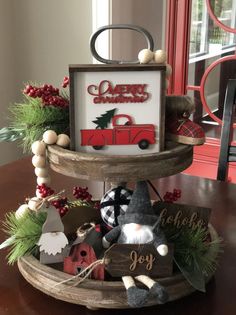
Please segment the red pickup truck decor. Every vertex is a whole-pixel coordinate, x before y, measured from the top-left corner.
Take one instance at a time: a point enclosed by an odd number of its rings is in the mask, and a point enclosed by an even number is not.
[[[112,83],[107,80],[102,80],[99,85],[88,85],[87,91],[90,95],[94,96],[93,103],[97,104],[106,103],[142,103],[148,100],[150,93],[146,92],[147,84],[118,84],[113,87]]]
[[[120,114],[116,115],[112,118],[112,129],[87,129],[81,130],[81,146],[92,146],[96,150],[100,150],[106,145],[133,145],[138,144],[139,148],[143,150],[148,148],[150,144],[156,144],[155,135],[155,126],[152,124],[135,124],[130,116],[124,114]],[[119,124],[118,120],[122,119],[125,118],[126,120],[125,124]]]

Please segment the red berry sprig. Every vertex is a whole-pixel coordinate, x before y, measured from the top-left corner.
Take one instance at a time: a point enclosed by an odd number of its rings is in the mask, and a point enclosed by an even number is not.
[[[62,198],[57,200],[52,201],[51,203],[58,211],[61,217],[65,215],[69,210],[68,204],[66,203],[68,203],[68,199],[65,197]]]
[[[166,192],[166,193],[163,198],[164,201],[167,202],[172,203],[176,201],[180,198],[181,198],[181,190],[179,189],[174,189],[173,192]]]
[[[91,202],[92,198],[92,196],[88,191],[88,187],[86,187],[84,188],[75,186],[73,189],[73,194],[76,199],[81,199],[83,201]]]
[[[69,85],[69,77],[65,76],[62,84],[62,87],[65,88]]]
[[[49,187],[44,184],[40,185],[38,185],[36,186],[37,190],[39,193],[41,197],[41,198],[45,198],[53,194],[54,194],[54,190],[53,190]]]
[[[69,105],[69,101],[63,97],[59,95],[59,89],[52,86],[53,85],[44,84],[43,86],[39,87],[34,86],[30,85],[27,85],[23,91],[23,93],[33,98],[37,98],[37,97],[41,98],[44,106],[52,105],[53,106],[62,107],[66,107]]]

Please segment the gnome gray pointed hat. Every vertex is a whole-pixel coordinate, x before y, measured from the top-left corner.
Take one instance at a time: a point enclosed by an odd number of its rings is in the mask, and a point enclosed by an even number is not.
[[[139,181],[136,186],[136,188],[133,194],[130,202],[125,214],[123,214],[118,217],[118,221],[120,225],[122,225],[130,223],[134,223],[144,225],[148,225],[152,226],[156,223],[157,219],[157,217],[154,212],[150,199],[147,183],[146,181]]]

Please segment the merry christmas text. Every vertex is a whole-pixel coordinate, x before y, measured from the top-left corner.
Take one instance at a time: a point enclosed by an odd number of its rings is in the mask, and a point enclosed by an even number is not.
[[[148,92],[146,92],[147,84],[116,84],[114,87],[111,82],[107,80],[102,80],[99,85],[88,85],[87,91],[90,95],[94,96],[93,103],[97,104],[106,103],[142,103],[148,100],[149,96],[150,96]]]

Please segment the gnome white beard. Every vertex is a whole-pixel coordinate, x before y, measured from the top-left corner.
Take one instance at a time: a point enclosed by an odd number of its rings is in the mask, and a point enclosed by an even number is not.
[[[62,252],[62,250],[68,243],[68,241],[64,233],[63,232],[59,232],[51,233],[53,232],[49,233],[43,233],[40,238],[38,242],[38,244],[40,248],[40,252],[44,251],[46,253],[50,255],[55,255]]]
[[[141,227],[137,230],[134,224],[130,223],[131,224],[126,224],[122,226],[122,230],[124,237],[124,243],[129,244],[145,244],[150,242],[153,240],[154,236],[153,237],[152,227],[147,225],[141,225]]]

